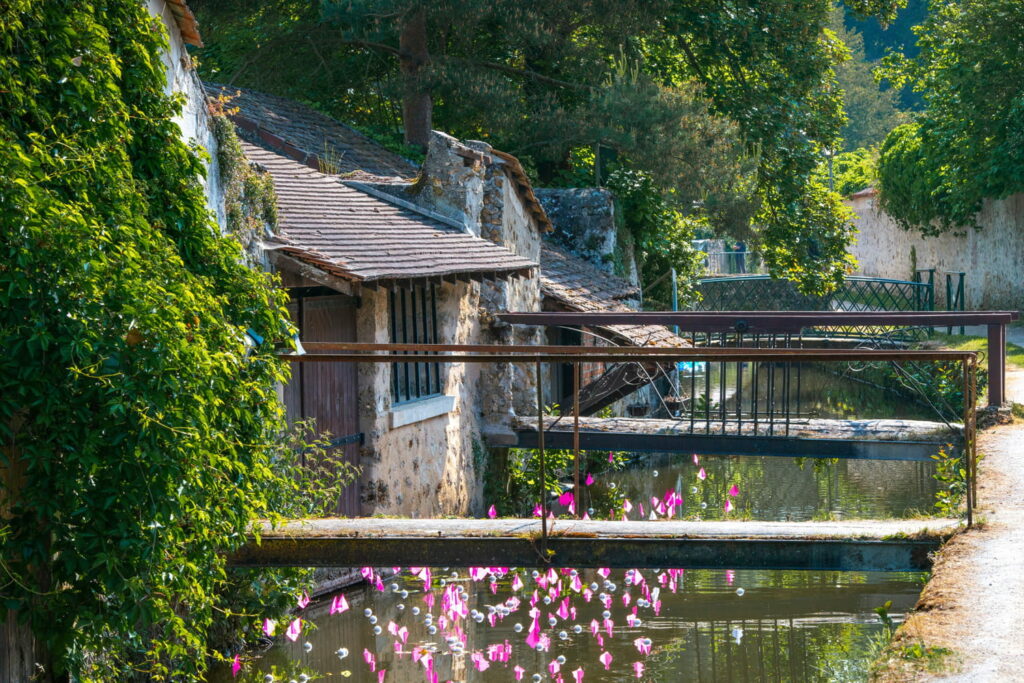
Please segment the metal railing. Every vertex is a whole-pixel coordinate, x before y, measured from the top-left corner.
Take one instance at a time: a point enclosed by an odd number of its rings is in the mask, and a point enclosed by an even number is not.
[[[582,363],[635,363],[646,366],[668,363],[710,364],[715,363],[752,364],[754,368],[761,367],[769,383],[778,368],[803,363],[837,363],[861,362],[920,363],[929,362],[960,363],[962,370],[963,412],[962,450],[967,492],[966,499],[968,524],[972,523],[976,494],[976,428],[975,417],[977,358],[974,352],[891,349],[834,349],[731,347],[676,349],[639,347],[533,346],[329,343],[304,343],[306,354],[285,354],[280,357],[292,362],[340,362],[401,364],[408,361],[409,354],[415,354],[418,362],[456,363],[525,363],[534,365],[538,379],[542,376],[543,364],[573,363],[573,394],[578,397],[580,388],[580,367]],[[538,479],[542,509],[542,547],[546,540],[549,497],[543,489],[546,479],[545,440],[550,428],[547,423],[541,381],[536,381],[536,447],[539,451],[540,475]],[[574,455],[574,500],[580,500],[580,454],[583,444],[578,400],[574,402],[572,416],[572,448]],[[769,431],[789,418],[772,416],[770,405],[766,411],[756,408],[745,418],[764,421],[766,415]],[[738,429],[737,434],[741,437],[744,414],[742,408],[734,414],[721,413],[722,425]],[[817,457],[844,457],[838,454]]]
[[[854,276],[848,276],[838,290],[827,296],[808,295],[801,293],[791,281],[775,279],[761,275],[730,277],[705,278],[699,281],[697,288],[702,297],[693,308],[699,311],[727,311],[739,309],[757,311],[839,311],[862,312],[900,311],[934,311],[934,283]],[[813,331],[819,336],[858,338],[881,338],[893,341],[908,341],[923,338],[928,328],[914,327],[889,328],[883,331],[876,327],[832,327],[818,326]]]

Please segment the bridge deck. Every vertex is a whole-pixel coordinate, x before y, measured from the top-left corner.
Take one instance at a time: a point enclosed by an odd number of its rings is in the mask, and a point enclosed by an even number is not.
[[[228,559],[234,566],[534,566],[547,563],[561,567],[678,567],[693,568],[850,570],[855,571],[911,571],[928,569],[931,552],[959,528],[959,521],[946,519],[821,522],[678,521],[636,522],[558,520],[550,522],[545,553],[539,519],[406,519],[360,518],[302,520],[262,531],[260,543],[252,542]]]
[[[735,455],[759,455],[801,457],[928,461],[942,445],[949,444],[958,449],[962,443],[962,425],[955,423],[949,426],[941,422],[883,419],[867,420],[817,419],[803,418],[789,420],[788,433],[785,420],[776,420],[771,427],[765,421],[707,420],[672,419],[580,417],[580,447],[584,450],[617,450]],[[552,448],[572,448],[573,417],[545,417],[545,446]],[[516,421],[517,446],[527,448],[537,447],[537,420],[522,418]]]

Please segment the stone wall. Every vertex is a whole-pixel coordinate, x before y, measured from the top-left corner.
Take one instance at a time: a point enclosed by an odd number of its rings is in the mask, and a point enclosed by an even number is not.
[[[363,512],[368,515],[379,514],[431,517],[480,513],[482,506],[477,459],[481,448],[477,403],[479,368],[476,364],[443,364],[444,395],[454,398],[454,407],[440,415],[395,428],[391,427],[391,364],[359,364],[359,419],[365,441],[360,453]],[[474,283],[443,284],[438,290],[438,322],[440,343],[472,343],[479,334],[476,313],[479,302],[479,286]],[[388,292],[383,290],[364,290],[357,325],[357,341],[370,343],[388,343]]]
[[[623,277],[635,285],[639,284],[639,275],[632,252],[629,246],[620,242],[616,220],[614,197],[611,192],[602,188],[560,188],[556,189],[536,189],[535,193],[545,210],[555,229],[548,238],[557,245],[586,260],[602,270]]]
[[[847,202],[856,213],[855,225],[859,233],[851,252],[858,261],[858,274],[905,280],[912,277],[912,253],[916,254],[916,268],[936,268],[936,307],[945,307],[945,271],[965,271],[966,308],[991,310],[1024,308],[1024,290],[1021,273],[1024,262],[1024,194],[1018,194],[1003,200],[986,200],[977,218],[980,230],[971,229],[959,235],[949,233],[934,237],[923,237],[918,233],[903,230],[878,207],[878,197],[866,191],[854,196]]]

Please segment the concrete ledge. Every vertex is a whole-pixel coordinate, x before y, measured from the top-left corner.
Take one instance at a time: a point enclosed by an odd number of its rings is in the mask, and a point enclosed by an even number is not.
[[[388,416],[390,428],[393,429],[422,421],[446,414],[454,408],[455,396],[442,395],[426,399],[419,400],[396,406],[390,411]]]

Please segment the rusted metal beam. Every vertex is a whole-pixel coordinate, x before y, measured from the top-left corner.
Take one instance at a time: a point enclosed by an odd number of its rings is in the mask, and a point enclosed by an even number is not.
[[[988,397],[990,406],[1001,406],[1005,401],[1005,358],[1006,352],[1005,325],[999,324],[987,324],[987,350],[989,377]]]
[[[721,311],[713,312],[631,311],[625,312],[511,312],[497,315],[501,321],[514,324],[592,326],[652,324],[677,325],[684,331],[746,331],[736,329],[736,322],[749,321],[771,331],[782,332],[802,327],[889,326],[927,326],[987,324],[1007,324],[1019,318],[1018,311],[981,311],[951,312],[916,311]],[[715,329],[704,329],[713,325]]]

